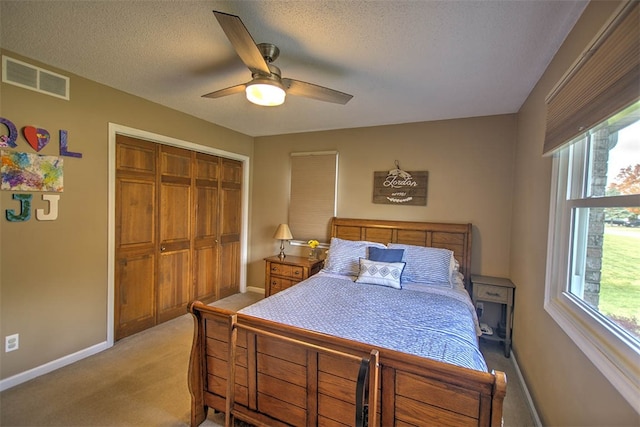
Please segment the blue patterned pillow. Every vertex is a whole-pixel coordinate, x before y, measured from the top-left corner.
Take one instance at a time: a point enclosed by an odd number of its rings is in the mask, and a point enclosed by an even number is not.
[[[359,265],[360,267],[358,276],[356,280],[357,283],[380,285],[394,288],[401,289],[401,278],[403,270],[405,266],[405,262],[382,262],[369,260],[364,258],[359,258]]]
[[[453,255],[453,251],[444,249],[392,243],[387,246],[394,249],[404,249],[404,256],[403,261],[407,263],[402,278],[402,282],[427,283],[450,283],[451,276],[455,263]]]
[[[392,262],[402,262],[404,251],[403,249],[382,249],[375,247],[369,247],[368,259],[373,261]]]
[[[359,258],[367,258],[367,247],[375,247],[384,249],[385,245],[379,243],[364,241],[356,241],[344,240],[339,238],[333,237],[331,241],[325,264],[324,270],[329,273],[352,276],[357,276],[359,271]]]

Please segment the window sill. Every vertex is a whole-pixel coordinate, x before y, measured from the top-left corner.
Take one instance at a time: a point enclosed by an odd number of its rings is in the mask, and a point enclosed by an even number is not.
[[[567,294],[563,294],[555,298],[551,298],[545,301],[545,309],[555,321],[568,335],[579,348],[637,412],[640,413],[640,408],[637,404],[640,399],[640,355],[637,343],[631,341],[593,316]]]

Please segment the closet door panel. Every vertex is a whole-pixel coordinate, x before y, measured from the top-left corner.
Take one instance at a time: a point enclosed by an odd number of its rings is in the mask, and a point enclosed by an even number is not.
[[[222,158],[222,164],[219,218],[220,230],[220,262],[219,299],[239,292],[240,249],[242,199],[241,187],[242,171],[242,162]]]
[[[115,315],[117,324],[116,340],[155,325],[155,300],[154,296],[155,280],[155,258],[147,254],[130,254],[128,258],[118,259],[116,263],[116,276],[117,280],[116,295],[118,302]]]
[[[239,276],[240,254],[240,245],[238,241],[220,244],[220,277],[218,287],[219,298],[224,298],[239,292]]]
[[[153,143],[122,135],[116,135],[117,142],[116,151],[116,169],[120,172],[134,172],[155,176],[156,166],[157,146]]]
[[[173,242],[186,241],[190,240],[191,217],[190,213],[191,195],[191,188],[188,183],[180,182],[167,182],[164,179],[161,185],[160,206],[160,241],[165,244]]]
[[[190,299],[190,274],[188,274],[191,264],[191,259],[190,250],[188,248],[181,250],[177,250],[161,254],[160,258],[158,274],[158,296],[157,300],[158,316],[158,323],[171,319],[186,312],[186,306]]]
[[[218,297],[216,284],[218,280],[218,267],[219,263],[218,254],[218,214],[219,194],[218,187],[219,183],[218,178],[220,158],[214,156],[197,153],[196,158],[195,187],[195,199],[194,270],[194,298],[206,303],[215,301]]]
[[[191,298],[192,272],[192,257],[191,253],[193,245],[192,236],[193,211],[192,180],[192,161],[193,153],[187,150],[172,147],[160,146],[160,208],[158,213],[159,223],[159,258],[157,288],[157,323],[163,322],[186,312],[186,306]]]
[[[220,221],[221,235],[224,236],[228,236],[232,235],[238,239],[241,231],[241,219],[240,215],[241,209],[241,190],[240,185],[232,185],[223,183],[221,195]]]
[[[149,213],[154,212],[155,202],[155,195],[156,187],[154,182],[142,180],[123,178],[119,178],[116,184],[116,193],[119,199],[121,208],[117,215],[116,222],[116,239],[118,246],[121,250],[140,246],[149,245],[149,250],[153,250],[153,246],[155,241],[155,216]]]
[[[191,161],[192,153],[187,150],[179,148],[166,146],[161,146],[160,169],[162,176],[170,176],[175,177],[190,178],[192,169]]]
[[[196,184],[195,195],[196,193],[196,205],[195,210],[196,214],[195,227],[195,237],[197,240],[210,239],[215,242],[217,235],[217,219],[218,191],[216,182],[211,183],[199,181]]]
[[[115,310],[116,340],[155,325],[155,223],[153,215],[149,216],[149,211],[153,212],[155,204],[155,183],[141,180],[119,178],[116,184],[116,193],[120,203],[126,210],[120,210],[116,220],[116,237]]]
[[[218,299],[216,286],[218,274],[218,252],[217,245],[213,245],[199,248],[197,246],[194,253],[195,262],[194,269],[194,298],[206,303],[214,301]]]
[[[116,177],[115,188],[116,208],[115,223],[114,320],[115,339],[119,339],[145,329],[155,324],[156,308],[155,300],[156,256],[157,251],[156,228],[157,191],[155,162],[157,151],[155,144],[119,135],[116,139]]]

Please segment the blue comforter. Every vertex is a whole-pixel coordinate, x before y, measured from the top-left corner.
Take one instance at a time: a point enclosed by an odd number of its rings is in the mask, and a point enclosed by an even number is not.
[[[477,320],[473,306],[466,292],[443,286],[425,285],[400,290],[382,286],[356,283],[346,277],[338,277],[320,273],[294,286],[241,310],[240,313],[369,344],[373,346],[400,351],[476,370],[487,371],[487,366],[477,344]]]

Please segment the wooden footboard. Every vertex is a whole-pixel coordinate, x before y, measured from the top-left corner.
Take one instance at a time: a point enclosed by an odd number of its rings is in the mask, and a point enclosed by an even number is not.
[[[356,397],[359,361],[377,354],[378,360],[368,377],[369,391],[369,425],[386,426],[436,425],[441,426],[501,426],[502,407],[506,389],[506,377],[503,372],[484,373],[386,349],[373,349],[368,345],[272,322],[193,302],[188,308],[194,317],[195,324],[188,379],[192,401],[191,426],[197,426],[205,420],[208,408],[227,413],[227,421],[237,418],[256,425],[275,426],[355,425],[361,397]],[[228,363],[230,353],[236,361],[231,367]]]

